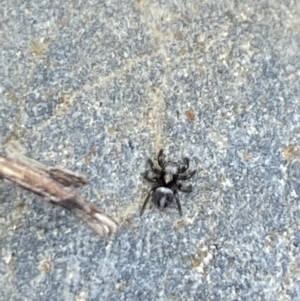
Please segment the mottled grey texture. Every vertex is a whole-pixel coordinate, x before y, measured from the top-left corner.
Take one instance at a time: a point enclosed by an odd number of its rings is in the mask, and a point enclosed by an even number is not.
[[[6,181],[0,182],[0,274],[1,300],[235,300],[300,301],[300,166],[299,149],[300,127],[300,2],[287,0],[263,1],[221,1],[217,0],[195,1],[116,1],[91,0],[87,1],[1,1],[0,18],[0,152],[4,153],[4,143],[15,137],[26,146],[29,156],[48,164],[61,166],[90,175],[90,185],[81,190],[85,196],[119,221],[121,226],[116,236],[109,240],[97,236],[83,223],[67,212],[54,206]],[[151,186],[142,180],[141,173],[145,171],[147,158],[155,158],[161,146],[174,161],[188,155],[198,172],[190,182],[195,187],[191,195],[180,194],[184,216],[180,219],[175,204],[162,213],[154,207],[139,217],[139,211]]]

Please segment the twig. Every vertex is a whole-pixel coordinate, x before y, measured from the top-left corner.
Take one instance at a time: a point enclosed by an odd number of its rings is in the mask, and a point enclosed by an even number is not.
[[[87,181],[84,177],[58,167],[49,167],[39,162],[29,158],[17,151],[11,151],[10,146],[7,149],[8,154],[11,158],[0,157],[0,176],[18,184],[24,188],[44,197],[48,200],[69,210],[85,221],[92,228],[100,235],[107,234],[111,234],[116,231],[118,224],[110,217],[101,211],[94,205],[87,202],[84,198],[73,191],[68,186],[72,185],[77,187],[87,183]]]

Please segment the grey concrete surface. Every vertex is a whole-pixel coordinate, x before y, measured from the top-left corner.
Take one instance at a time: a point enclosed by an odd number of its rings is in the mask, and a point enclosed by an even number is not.
[[[76,217],[7,181],[0,181],[0,272],[1,300],[211,300],[300,301],[300,208],[299,204],[300,182],[299,140],[300,136],[299,92],[300,60],[300,2],[295,0],[255,1],[206,0],[202,1],[95,0],[83,1],[17,1],[0,2],[0,151],[3,155],[5,143],[11,139],[17,139],[26,147],[28,155],[47,164],[58,165],[90,176],[90,184],[80,191],[91,201],[118,220],[121,225],[116,235],[110,239],[99,237]],[[143,180],[141,175],[147,168],[147,158],[155,159],[160,148],[164,148],[169,158],[176,161],[187,155],[198,174],[189,182],[195,187],[191,195],[180,194],[184,217],[179,217],[175,204],[162,212],[153,206],[140,218],[139,211],[151,186]]]

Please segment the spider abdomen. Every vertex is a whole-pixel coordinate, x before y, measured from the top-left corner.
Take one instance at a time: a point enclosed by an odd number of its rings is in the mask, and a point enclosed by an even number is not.
[[[152,202],[153,200],[153,202],[157,207],[162,209],[167,207],[168,206],[173,202],[174,198],[174,193],[171,188],[165,187],[158,187],[153,194]]]

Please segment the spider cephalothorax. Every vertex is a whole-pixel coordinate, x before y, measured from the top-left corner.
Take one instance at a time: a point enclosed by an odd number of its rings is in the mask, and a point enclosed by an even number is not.
[[[192,177],[196,172],[195,170],[188,173],[184,174],[189,167],[189,158],[183,158],[183,164],[178,163],[170,161],[165,161],[165,157],[161,149],[158,156],[158,162],[161,169],[156,168],[153,162],[149,159],[148,161],[150,165],[151,169],[157,176],[149,177],[149,169],[145,174],[145,179],[155,184],[150,191],[144,203],[140,214],[142,215],[148,202],[149,202],[150,198],[154,204],[159,208],[162,209],[168,206],[175,200],[177,204],[178,210],[180,215],[182,215],[182,211],[181,206],[178,195],[178,190],[188,193],[192,192],[192,187],[190,186],[183,188],[182,184],[177,181],[182,180],[186,180]]]

